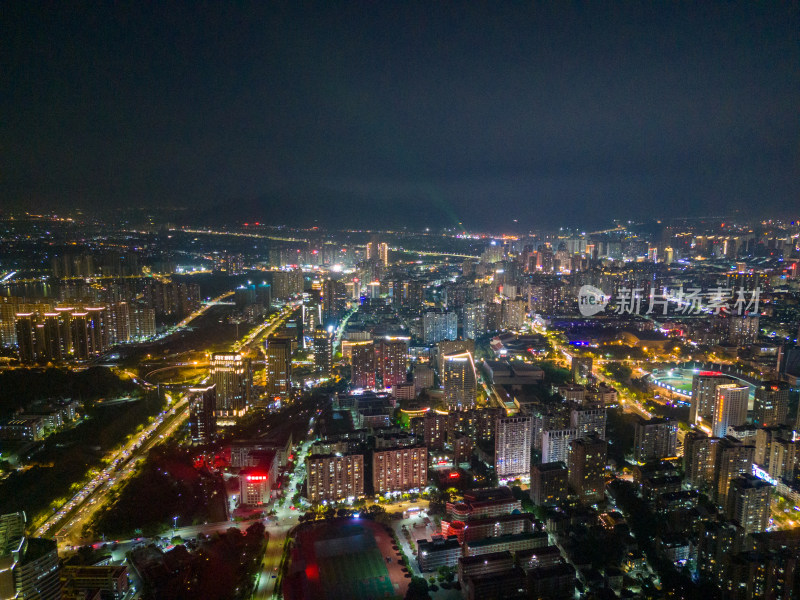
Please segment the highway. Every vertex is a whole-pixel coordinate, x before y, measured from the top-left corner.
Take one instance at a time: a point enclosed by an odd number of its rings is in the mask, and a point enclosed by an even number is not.
[[[82,528],[105,503],[104,494],[112,487],[125,481],[134,473],[136,465],[154,446],[169,438],[188,417],[188,399],[184,397],[160,414],[152,423],[107,457],[107,465],[88,482],[66,503],[37,529],[35,535],[40,538],[57,529],[56,536],[61,546],[69,546],[79,541]]]

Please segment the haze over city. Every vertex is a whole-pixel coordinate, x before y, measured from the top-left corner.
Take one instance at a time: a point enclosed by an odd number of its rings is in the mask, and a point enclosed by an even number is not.
[[[800,58],[800,3],[236,3],[102,4],[7,2],[0,7],[0,434],[0,600],[506,600],[652,599],[781,600],[800,598]]]

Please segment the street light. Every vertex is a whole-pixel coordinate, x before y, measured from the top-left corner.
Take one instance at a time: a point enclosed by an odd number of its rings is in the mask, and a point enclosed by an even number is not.
[[[173,530],[175,530],[176,529],[178,516],[174,516],[173,519]]]

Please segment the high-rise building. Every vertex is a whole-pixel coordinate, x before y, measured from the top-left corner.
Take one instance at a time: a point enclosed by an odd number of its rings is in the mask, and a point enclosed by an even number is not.
[[[785,424],[788,412],[789,396],[790,387],[786,382],[778,381],[769,381],[756,388],[753,415],[753,424],[760,426],[775,426]]]
[[[742,425],[746,422],[749,393],[748,385],[724,384],[716,387],[716,403],[712,418],[712,434],[720,438],[727,435],[728,427]]]
[[[283,300],[302,292],[304,288],[304,277],[301,269],[297,268],[291,270],[282,270],[272,272],[272,290],[275,298]]]
[[[742,528],[744,535],[766,531],[770,515],[770,497],[772,485],[750,474],[744,474],[735,478],[731,482],[727,500],[727,516]]]
[[[314,331],[314,357],[315,369],[317,373],[324,377],[330,376],[333,362],[332,353],[332,342],[331,335],[326,330],[321,327],[317,327]]]
[[[735,315],[730,317],[729,322],[729,334],[728,339],[729,343],[739,346],[745,346],[754,343],[758,337],[759,331],[759,315],[747,315],[745,316]]]
[[[528,416],[513,416],[511,417],[499,417],[496,421],[495,446],[495,471],[499,480],[509,479],[526,478],[530,476],[530,463],[532,444],[532,418]]]
[[[433,387],[435,382],[433,369],[424,364],[418,364],[414,366],[413,373],[413,378],[415,390],[415,394],[419,394],[422,390]]]
[[[428,459],[428,448],[422,445],[375,450],[372,457],[373,461],[372,467],[374,494],[383,494],[392,492],[414,490],[421,490],[427,485],[428,475],[427,471]]]
[[[325,501],[332,502],[363,497],[364,493],[364,456],[360,454],[345,454],[341,455],[327,454],[325,455],[313,455],[306,458],[307,488],[307,497],[310,502],[320,502]]]
[[[463,306],[463,335],[464,339],[469,339],[474,340],[483,335],[487,332],[487,316],[485,303],[468,303]]]
[[[432,345],[443,340],[453,340],[457,339],[457,316],[455,312],[447,311],[426,311],[423,316],[423,336],[425,344]]]
[[[444,360],[443,384],[444,390],[444,401],[449,410],[462,410],[474,408],[476,402],[477,384],[477,377],[472,354],[467,352],[457,354],[445,355]]]
[[[244,415],[250,403],[251,384],[250,361],[239,353],[214,353],[211,357],[211,381],[216,389],[216,402],[215,417],[221,417],[235,418]]]
[[[265,350],[266,356],[266,393],[272,399],[276,399],[284,403],[291,398],[291,380],[292,364],[291,357],[292,339],[285,337],[268,337]]]
[[[640,417],[635,424],[634,441],[634,459],[638,462],[643,463],[653,460],[676,456],[677,452],[677,438],[678,426],[677,422],[669,419],[656,419],[646,420]]]
[[[568,491],[568,468],[564,462],[553,462],[533,465],[531,469],[530,490],[531,500],[535,506],[554,506],[566,499]]]
[[[322,289],[323,323],[326,326],[330,325],[337,326],[339,322],[345,314],[347,307],[347,291],[344,281],[328,278],[323,281]]]
[[[696,424],[703,422],[710,426],[713,413],[715,409],[716,401],[716,388],[720,385],[734,384],[735,382],[732,378],[723,376],[720,372],[711,372],[705,371],[693,376],[690,415],[689,419],[691,424]]]
[[[15,598],[43,600],[60,600],[62,594],[60,576],[60,564],[57,551],[56,541],[42,538],[24,538],[23,544],[18,554],[19,558],[12,570],[16,595],[10,597]]]
[[[519,329],[524,325],[526,314],[526,303],[524,300],[504,299],[501,304],[501,320],[503,329],[510,329],[514,330]]]
[[[423,434],[426,447],[430,450],[440,450],[444,449],[448,434],[450,418],[448,414],[444,414],[434,411],[429,411],[423,418]]]
[[[191,400],[190,430],[193,443],[203,445],[209,444],[214,440],[216,432],[216,419],[215,415],[216,405],[216,390],[214,385],[204,388],[194,388],[189,391],[193,396]]]
[[[15,323],[16,337],[20,362],[24,364],[31,364],[37,361],[38,355],[36,340],[36,332],[35,317],[34,313],[17,313]]]
[[[720,440],[717,445],[716,452],[715,474],[716,486],[716,499],[718,506],[727,507],[727,497],[731,481],[738,476],[751,473],[755,454],[755,446],[745,444],[729,436]]]
[[[595,434],[604,439],[606,435],[607,412],[605,407],[601,406],[585,406],[573,406],[570,412],[570,427],[576,430],[579,437]]]
[[[447,340],[441,341],[436,344],[437,350],[436,354],[437,360],[437,368],[441,378],[443,377],[444,371],[445,356],[459,354],[469,352],[474,358],[475,354],[475,344],[474,340],[468,339],[462,340]]]
[[[376,385],[375,350],[373,344],[355,345],[352,350],[351,367],[351,382],[354,387],[359,388],[374,389]]]
[[[376,340],[374,344],[375,356],[377,375],[380,383],[384,388],[393,387],[401,383],[405,383],[407,379],[408,351],[407,339],[394,339],[388,338]]]
[[[569,484],[572,489],[580,498],[581,502],[592,504],[602,500],[605,492],[605,471],[607,460],[607,442],[597,436],[588,436],[571,441],[568,460],[569,478]]]
[[[573,356],[571,360],[571,377],[574,382],[580,384],[587,384],[592,377],[593,363],[593,357],[589,356]]]
[[[388,244],[384,242],[371,241],[367,244],[366,251],[366,260],[377,263],[384,267],[388,266]]]
[[[568,462],[570,444],[572,440],[576,439],[578,432],[574,429],[559,429],[555,430],[543,430],[542,435],[542,463],[557,462]]]
[[[26,518],[24,512],[17,512],[0,515],[0,557],[12,551],[12,549],[17,548],[25,533],[25,526]]]

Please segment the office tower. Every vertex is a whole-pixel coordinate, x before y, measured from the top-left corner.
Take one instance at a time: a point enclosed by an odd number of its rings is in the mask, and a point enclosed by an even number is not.
[[[738,476],[751,473],[755,452],[755,447],[751,445],[744,445],[740,441],[730,437],[724,437],[718,443],[717,448],[715,469],[716,491],[716,499],[718,506],[727,507],[727,497],[731,481]]]
[[[566,499],[568,491],[568,468],[564,462],[553,462],[533,465],[531,469],[530,488],[530,498],[535,506],[554,506]]]
[[[528,416],[514,416],[512,417],[499,417],[496,421],[495,446],[495,471],[499,480],[522,478],[530,477],[530,465],[532,438],[532,418]]]
[[[292,364],[291,357],[292,340],[287,337],[269,337],[266,342],[265,354],[266,358],[265,370],[266,374],[266,392],[270,399],[279,401],[283,403],[287,402],[291,396],[291,382]]]
[[[569,471],[569,484],[572,489],[580,498],[581,502],[592,504],[600,501],[604,498],[605,484],[605,471],[607,460],[607,442],[597,436],[590,436],[572,440],[569,445],[568,467]]]
[[[259,466],[254,468],[245,468],[241,470],[239,474],[240,496],[240,502],[242,506],[251,507],[263,506],[269,502],[271,496],[272,480],[268,471]]]
[[[772,485],[750,474],[744,474],[735,478],[731,482],[727,500],[727,516],[741,527],[745,535],[766,531],[770,515],[770,497]]]
[[[357,388],[361,388],[374,389],[376,385],[375,352],[373,344],[355,345],[352,350],[351,369],[351,385]]]
[[[407,382],[407,343],[406,339],[392,339],[388,338],[374,341],[375,358],[377,375],[381,385],[385,388],[394,387],[398,384]]]
[[[35,317],[34,313],[17,313],[15,323],[16,337],[20,362],[24,364],[33,364],[37,359],[38,355],[36,339]]]
[[[573,406],[570,412],[570,428],[577,430],[577,437],[586,437],[584,436],[595,434],[604,439],[606,434],[607,411],[605,407],[587,406]]]
[[[18,560],[12,569],[16,596],[10,596],[25,599],[29,598],[39,600],[59,600],[62,596],[60,576],[60,564],[57,552],[57,543],[53,540],[38,538],[25,538],[18,554]]]
[[[428,366],[424,364],[418,364],[414,366],[413,373],[413,378],[415,390],[415,394],[419,394],[422,390],[430,388],[434,386],[434,371]]]
[[[215,417],[238,417],[244,415],[250,402],[250,361],[238,353],[214,353],[211,357],[211,381],[216,390],[216,402]]]
[[[769,381],[756,388],[753,415],[753,424],[760,426],[775,426],[785,424],[787,419],[790,386],[786,382],[778,381]]]
[[[373,454],[372,472],[373,476],[373,485],[375,494],[383,494],[391,492],[414,490],[421,490],[427,485],[428,475],[427,471],[428,459],[428,449],[424,446],[419,445],[408,447],[399,447],[375,450]]]
[[[339,455],[328,454],[324,455],[313,455],[306,458],[307,488],[307,497],[310,502],[336,502],[353,498],[361,498],[364,494],[364,456],[360,454],[349,454]]]
[[[322,289],[323,323],[326,327],[330,325],[337,326],[339,322],[345,314],[347,306],[347,292],[344,281],[328,278],[323,281]]]
[[[749,393],[749,387],[735,384],[724,384],[716,387],[716,402],[714,412],[712,416],[712,433],[718,438],[727,435],[728,427],[742,425],[746,422]]]
[[[571,377],[573,382],[580,384],[587,384],[592,377],[593,363],[593,358],[590,356],[573,356],[571,360]]]
[[[463,338],[474,340],[486,333],[487,329],[487,320],[486,305],[483,303],[468,303],[463,306]]]
[[[732,378],[726,377],[717,372],[701,372],[693,376],[690,415],[689,419],[691,424],[697,424],[702,422],[710,426],[712,416],[715,409],[716,399],[716,386],[736,383]]]
[[[757,340],[759,332],[759,315],[753,315],[742,316],[738,315],[732,315],[729,320],[729,334],[728,339],[729,343],[738,346],[745,346],[753,343]]]
[[[457,317],[455,312],[445,311],[426,311],[423,316],[423,337],[426,345],[432,345],[443,340],[455,340],[457,337]]]
[[[472,354],[468,352],[444,356],[444,371],[443,375],[444,401],[449,410],[464,410],[473,408],[476,402],[477,384],[476,372]]]
[[[578,437],[575,429],[558,429],[556,430],[544,430],[542,433],[542,463],[555,462],[568,462],[570,442]]]
[[[330,376],[333,362],[332,357],[332,341],[331,336],[326,330],[321,327],[317,327],[314,331],[314,357],[315,369],[317,373],[324,377]]]
[[[653,460],[676,456],[677,452],[677,438],[678,426],[677,422],[669,419],[656,419],[646,420],[640,417],[635,424],[634,441],[634,459],[638,462],[643,463]]]
[[[26,518],[24,512],[16,512],[7,514],[0,515],[0,556],[6,554],[19,546],[19,542],[24,536]]]
[[[214,440],[216,432],[216,420],[215,413],[217,400],[215,385],[204,388],[194,388],[189,390],[193,396],[191,400],[190,431],[193,443],[201,445],[208,445]]]

